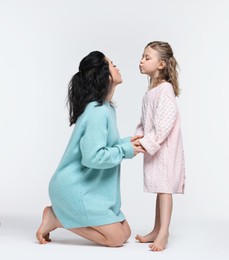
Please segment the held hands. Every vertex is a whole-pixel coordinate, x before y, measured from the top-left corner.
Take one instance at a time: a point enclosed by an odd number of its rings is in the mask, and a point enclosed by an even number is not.
[[[145,153],[145,149],[144,148],[139,141],[139,139],[140,139],[144,136],[140,136],[136,135],[137,136],[133,136],[131,139],[131,142],[133,146],[134,150],[134,154],[135,156],[140,153]]]

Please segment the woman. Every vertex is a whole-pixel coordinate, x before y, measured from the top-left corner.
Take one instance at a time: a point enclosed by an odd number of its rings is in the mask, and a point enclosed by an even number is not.
[[[62,227],[71,231],[78,235],[101,245],[113,247],[122,246],[128,239],[131,233],[129,225],[120,209],[121,205],[120,192],[120,164],[123,159],[131,158],[144,150],[137,142],[138,136],[129,138],[120,139],[117,128],[115,110],[111,102],[116,86],[122,82],[121,75],[115,65],[102,52],[95,51],[90,53],[81,60],[79,67],[79,71],[74,75],[69,84],[68,95],[68,99],[70,119],[70,125],[76,124],[66,150],[58,167],[49,184],[49,195],[53,206],[44,208],[42,222],[36,234],[39,243],[44,244],[50,241],[49,237],[49,233],[57,228]]]

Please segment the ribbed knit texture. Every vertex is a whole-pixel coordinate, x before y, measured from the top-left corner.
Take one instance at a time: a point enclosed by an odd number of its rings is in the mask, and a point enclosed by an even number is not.
[[[156,87],[149,90],[144,94],[142,105],[142,113],[141,120],[137,127],[135,134],[144,135],[144,136],[140,141],[142,145],[147,151],[144,155],[144,191],[158,193],[184,193],[185,177],[185,169],[184,156],[180,123],[180,117],[177,105],[176,106],[175,96],[172,85],[167,82],[165,82]]]
[[[131,158],[135,155],[130,141],[130,137],[124,139],[120,139],[116,123],[116,118],[115,109],[107,102],[101,106],[97,106],[97,102],[90,102],[87,106],[83,114],[78,118],[70,140],[62,159],[58,167],[49,184],[49,192],[54,212],[59,220],[65,228],[73,228],[89,226],[98,226],[123,221],[125,217],[120,209],[121,205],[120,192],[120,163],[125,158]]]

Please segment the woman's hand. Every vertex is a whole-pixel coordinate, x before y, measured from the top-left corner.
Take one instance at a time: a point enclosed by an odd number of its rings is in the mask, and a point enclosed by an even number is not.
[[[131,139],[131,143],[132,142],[136,140],[140,139],[144,136],[137,135],[132,137],[131,137],[130,141]]]

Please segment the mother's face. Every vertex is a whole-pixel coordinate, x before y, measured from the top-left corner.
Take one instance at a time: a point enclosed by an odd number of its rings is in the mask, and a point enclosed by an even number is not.
[[[112,77],[112,83],[115,85],[117,85],[123,82],[122,81],[121,75],[118,69],[108,57],[106,57],[107,62],[108,60],[109,66],[109,70]]]

